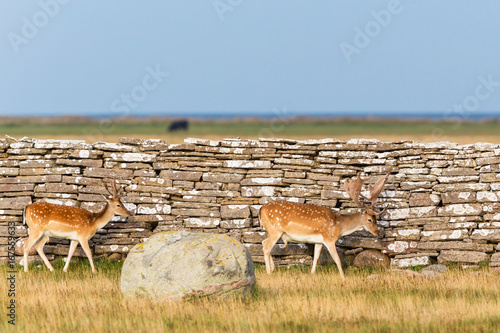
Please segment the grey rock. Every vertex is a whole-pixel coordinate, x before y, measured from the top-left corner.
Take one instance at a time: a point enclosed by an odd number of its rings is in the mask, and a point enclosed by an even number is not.
[[[490,266],[493,267],[500,267],[500,252],[497,252],[492,255],[490,262]]]
[[[393,272],[399,275],[410,278],[415,278],[422,277],[422,274],[412,270],[408,270],[394,269]]]
[[[390,267],[390,260],[388,256],[384,254],[377,250],[369,249],[359,253],[354,260],[354,266],[359,268],[372,267]]]
[[[443,250],[438,257],[438,263],[443,264],[453,262],[468,263],[477,264],[481,262],[485,262],[488,258],[488,256],[486,253],[470,251]]]
[[[118,261],[122,260],[122,255],[119,253],[112,253],[108,258],[113,261]]]
[[[423,268],[421,272],[421,273],[425,272],[429,272],[431,271],[441,273],[448,271],[448,267],[446,265],[438,264],[434,264],[436,265],[431,265]]]
[[[428,270],[424,271],[422,271],[420,272],[421,276],[428,278],[435,278],[439,277],[444,276],[444,274],[440,272],[436,271]]]
[[[255,282],[254,267],[250,255],[243,245],[228,236],[205,233],[193,233],[185,231],[175,231],[155,234],[145,242],[137,245],[131,250],[124,263],[121,280],[121,292],[128,297],[150,297],[157,300],[173,300],[196,296],[223,296],[234,295],[243,297],[250,295]]]

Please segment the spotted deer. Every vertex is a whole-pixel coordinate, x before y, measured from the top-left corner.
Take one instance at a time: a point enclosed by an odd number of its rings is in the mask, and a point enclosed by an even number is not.
[[[315,244],[313,265],[311,273],[315,272],[318,259],[323,245],[328,249],[339,270],[341,278],[345,278],[335,244],[339,237],[348,235],[363,228],[378,237],[379,230],[377,224],[377,217],[385,211],[378,210],[376,206],[380,205],[377,200],[387,180],[388,175],[382,177],[371,187],[370,194],[368,198],[361,194],[363,183],[368,179],[363,179],[359,173],[354,181],[347,179],[344,183],[344,187],[349,197],[363,210],[359,213],[344,215],[333,211],[328,207],[310,204],[303,204],[284,201],[276,201],[265,204],[261,209],[259,215],[260,223],[267,230],[268,238],[263,241],[263,250],[267,273],[270,274],[275,268],[271,254],[271,250],[281,237],[287,247],[287,242],[308,243]],[[365,201],[360,202],[360,198]]]
[[[36,250],[49,270],[53,271],[54,269],[43,252],[43,247],[50,237],[69,239],[71,240],[67,261],[62,271],[67,272],[71,258],[73,255],[78,244],[80,244],[89,260],[93,273],[96,272],[93,262],[91,251],[88,244],[89,239],[93,237],[96,231],[104,227],[115,214],[126,216],[132,215],[124,206],[120,199],[124,188],[118,185],[115,178],[109,185],[104,182],[104,186],[111,196],[108,197],[104,196],[106,201],[105,207],[97,213],[93,213],[81,208],[52,204],[44,202],[37,202],[27,206],[24,213],[24,224],[27,224],[29,228],[29,237],[24,247],[24,271],[28,273],[28,254],[32,246],[35,246]]]

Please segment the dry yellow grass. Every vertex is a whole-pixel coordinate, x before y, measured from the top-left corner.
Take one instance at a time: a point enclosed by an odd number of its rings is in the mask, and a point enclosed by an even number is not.
[[[435,279],[408,278],[389,272],[381,272],[379,278],[368,279],[369,271],[347,270],[346,281],[342,282],[336,269],[332,267],[320,267],[316,275],[309,274],[307,269],[281,269],[269,276],[263,267],[256,267],[257,287],[253,296],[246,300],[233,299],[222,301],[205,299],[171,303],[167,302],[155,303],[146,299],[132,300],[121,297],[119,285],[120,265],[97,260],[98,274],[92,275],[86,261],[71,266],[69,274],[62,274],[62,263],[56,264],[56,272],[50,273],[45,268],[33,269],[27,274],[17,272],[17,324],[14,331],[4,319],[0,325],[0,331],[39,332],[212,332],[281,332],[285,331],[318,332],[492,332],[500,330],[500,275],[496,273],[480,272],[449,271],[444,277]],[[0,285],[0,294],[7,295],[6,283]],[[2,308],[6,309],[7,299],[2,296]]]

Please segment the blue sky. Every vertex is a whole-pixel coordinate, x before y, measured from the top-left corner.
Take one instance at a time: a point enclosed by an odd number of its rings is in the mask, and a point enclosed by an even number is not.
[[[287,110],[291,113],[385,112],[402,113],[421,111],[449,114],[500,111],[500,1],[429,0],[339,1],[256,0],[90,1],[49,0],[29,1],[1,0],[0,6],[0,115],[96,114],[131,115],[216,112],[265,114],[277,110]]]

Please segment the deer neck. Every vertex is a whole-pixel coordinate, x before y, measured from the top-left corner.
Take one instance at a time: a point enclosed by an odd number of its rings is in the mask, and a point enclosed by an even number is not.
[[[340,229],[340,236],[345,236],[350,234],[356,231],[363,229],[363,225],[362,221],[363,217],[363,213],[355,213],[357,214],[345,215],[341,216],[339,225]]]
[[[96,230],[98,230],[104,227],[111,219],[115,213],[114,212],[111,208],[111,207],[107,201],[105,206],[100,212],[96,213],[95,214],[94,223]]]

